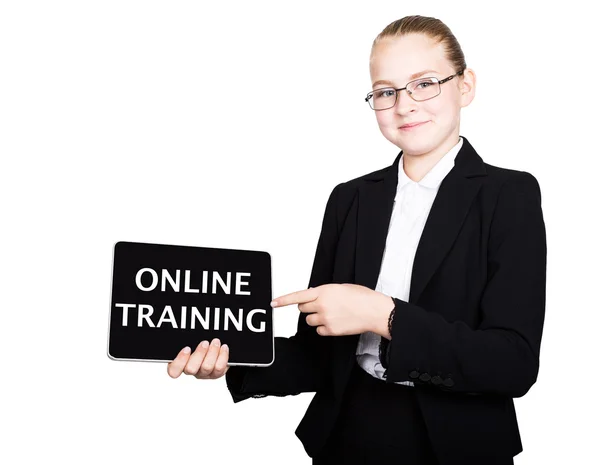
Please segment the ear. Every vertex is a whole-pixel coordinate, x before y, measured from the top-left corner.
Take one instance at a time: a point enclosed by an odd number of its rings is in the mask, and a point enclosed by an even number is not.
[[[461,94],[460,99],[460,106],[464,107],[468,106],[475,97],[476,83],[476,76],[474,71],[470,68],[466,68],[463,73],[462,78],[460,81],[459,90]]]

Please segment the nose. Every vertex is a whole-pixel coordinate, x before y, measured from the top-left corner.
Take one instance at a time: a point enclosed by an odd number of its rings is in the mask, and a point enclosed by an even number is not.
[[[406,89],[404,89],[398,92],[396,104],[394,110],[397,114],[404,115],[416,109],[416,103],[408,93]]]

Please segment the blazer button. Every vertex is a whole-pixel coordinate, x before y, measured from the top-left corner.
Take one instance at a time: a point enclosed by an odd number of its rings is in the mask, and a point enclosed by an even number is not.
[[[420,380],[424,382],[427,382],[431,380],[431,376],[427,373],[422,373],[419,377]]]
[[[450,378],[447,378],[443,380],[443,385],[447,387],[452,387],[454,385],[454,381]]]
[[[413,370],[409,375],[409,376],[411,379],[415,379],[419,377],[419,372],[415,370]]]
[[[436,375],[432,377],[431,382],[433,385],[437,385],[442,384],[443,381],[441,377]]]

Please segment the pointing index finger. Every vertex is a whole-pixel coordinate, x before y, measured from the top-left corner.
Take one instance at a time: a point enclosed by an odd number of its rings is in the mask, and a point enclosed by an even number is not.
[[[293,292],[277,298],[272,301],[271,304],[272,307],[278,307],[308,302],[315,300],[319,294],[315,288],[309,288],[309,289]]]

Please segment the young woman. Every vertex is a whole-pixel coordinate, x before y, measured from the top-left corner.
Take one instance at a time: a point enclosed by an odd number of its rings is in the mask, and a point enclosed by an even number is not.
[[[513,400],[526,394],[537,378],[545,307],[546,241],[539,183],[530,173],[486,164],[465,137],[459,135],[461,109],[469,104],[475,96],[476,77],[466,63],[461,47],[447,26],[433,17],[409,16],[389,24],[373,42],[370,64],[372,90],[365,96],[384,136],[402,150],[390,166],[335,186],[327,203],[308,288],[275,299],[272,306],[299,305],[298,333],[289,338],[276,338],[276,360],[269,368],[227,367],[228,353],[216,339],[211,346],[183,350],[167,369],[174,378],[184,372],[202,379],[224,376],[235,403],[250,397],[297,395],[302,392],[317,392],[296,432],[314,464],[401,463],[405,465],[510,464],[522,448]]]

